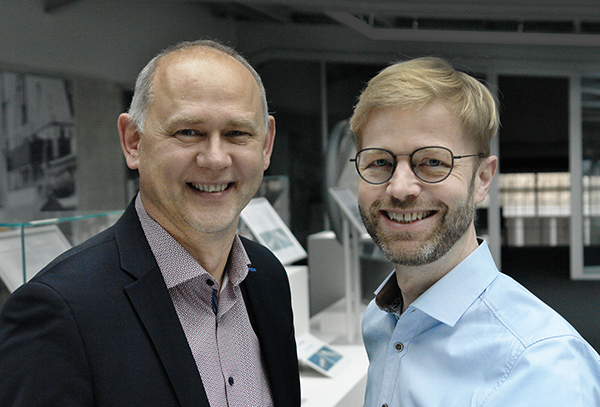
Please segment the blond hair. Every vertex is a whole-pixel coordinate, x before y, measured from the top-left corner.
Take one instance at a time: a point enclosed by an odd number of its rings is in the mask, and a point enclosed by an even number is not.
[[[355,135],[359,149],[362,141],[362,133],[373,110],[387,108],[403,108],[418,109],[435,101],[442,101],[450,111],[457,115],[467,136],[474,142],[478,152],[490,155],[490,140],[497,132],[499,125],[499,114],[495,100],[489,90],[476,79],[464,73],[457,71],[445,60],[435,57],[426,57],[393,64],[383,70],[370,81],[360,96],[350,122],[350,128]]]

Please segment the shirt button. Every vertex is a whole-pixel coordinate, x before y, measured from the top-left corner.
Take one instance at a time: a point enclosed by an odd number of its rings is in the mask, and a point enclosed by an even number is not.
[[[214,285],[214,281],[209,279],[207,279],[206,282],[207,285],[212,287]]]
[[[395,350],[398,352],[402,352],[404,348],[404,346],[401,342],[397,342],[394,346]]]
[[[234,383],[234,381],[233,377],[229,377],[228,382],[232,387]]]
[[[382,407],[388,407],[388,404],[383,404]]]

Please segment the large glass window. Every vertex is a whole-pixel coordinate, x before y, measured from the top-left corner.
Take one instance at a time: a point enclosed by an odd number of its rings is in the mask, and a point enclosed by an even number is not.
[[[570,189],[570,174],[566,172],[559,172],[555,173],[520,173],[500,174],[501,204],[505,227],[504,244],[510,246],[556,246],[569,244],[569,223],[571,194]]]
[[[499,184],[502,216],[502,245],[515,247],[534,246],[569,246],[569,221],[571,213],[571,183],[569,171],[568,139],[569,129],[569,79],[563,77],[516,76],[500,75],[498,81],[502,125],[499,132],[500,164]]]
[[[600,140],[600,78],[582,78],[582,187],[583,223],[584,265],[588,271],[600,272]]]

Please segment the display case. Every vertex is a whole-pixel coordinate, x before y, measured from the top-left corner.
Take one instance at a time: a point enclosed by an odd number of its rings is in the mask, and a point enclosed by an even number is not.
[[[72,211],[50,212],[36,212],[28,213],[20,212],[0,211],[0,277],[9,291],[13,292],[22,284],[28,281],[53,259],[70,248],[81,243],[115,223],[124,210],[115,211],[93,212]]]

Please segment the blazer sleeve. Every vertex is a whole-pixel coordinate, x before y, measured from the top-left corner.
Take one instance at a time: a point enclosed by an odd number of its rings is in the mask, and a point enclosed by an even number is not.
[[[55,290],[42,283],[32,282],[19,288],[7,301],[0,315],[0,392],[0,406],[34,406],[38,407],[51,406],[93,406],[93,399],[90,372],[87,365],[87,360],[77,325],[67,304]]]

